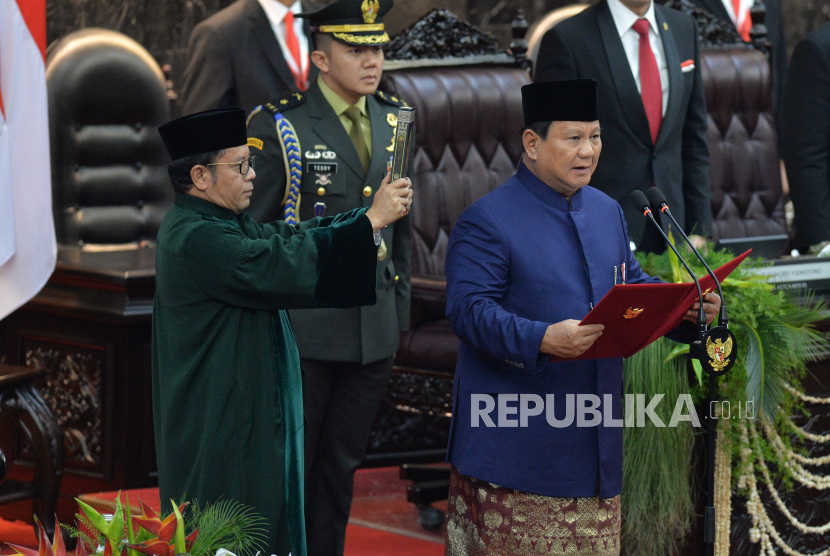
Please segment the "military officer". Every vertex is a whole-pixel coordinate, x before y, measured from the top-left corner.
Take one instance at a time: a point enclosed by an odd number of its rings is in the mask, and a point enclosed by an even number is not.
[[[263,222],[281,217],[290,224],[320,215],[332,215],[369,205],[390,164],[397,112],[403,101],[378,91],[384,57],[382,47],[389,39],[381,20],[393,5],[392,0],[339,0],[315,12],[297,14],[310,20],[315,49],[310,57],[321,73],[305,93],[294,93],[253,110],[248,125],[250,151],[257,156],[258,194],[265,189],[252,215]],[[307,426],[305,457],[307,530],[310,555],[342,555],[353,489],[353,474],[364,458],[371,430],[392,366],[400,333],[409,327],[411,226],[408,216],[383,230],[378,253],[377,303],[372,307],[291,311],[291,319],[305,374],[304,398]]]

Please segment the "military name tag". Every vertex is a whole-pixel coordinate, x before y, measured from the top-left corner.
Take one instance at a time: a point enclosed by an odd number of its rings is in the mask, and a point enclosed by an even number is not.
[[[337,169],[338,163],[336,162],[329,163],[307,162],[306,171],[308,173],[321,173],[330,174],[337,173]]]

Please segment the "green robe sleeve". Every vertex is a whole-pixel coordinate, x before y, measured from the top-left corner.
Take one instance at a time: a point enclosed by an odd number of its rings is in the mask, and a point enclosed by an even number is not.
[[[244,308],[269,310],[324,307],[343,308],[374,304],[376,300],[375,287],[376,277],[377,249],[374,244],[371,223],[365,216],[366,209],[357,209],[331,217],[317,219],[295,226],[277,222],[257,227],[256,238],[247,237],[237,221],[204,221],[187,239],[184,250],[188,268],[193,278],[209,296],[219,301]],[[253,223],[244,222],[246,228]]]

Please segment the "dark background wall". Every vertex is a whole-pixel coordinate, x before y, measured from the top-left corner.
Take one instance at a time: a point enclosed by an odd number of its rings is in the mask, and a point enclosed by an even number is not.
[[[184,64],[188,39],[192,28],[201,20],[230,4],[234,0],[47,0],[47,35],[50,43],[70,32],[85,27],[104,27],[125,33],[145,46],[161,64],[171,64],[173,80],[175,84]],[[510,40],[509,27],[518,10],[522,10],[531,24],[545,12],[574,2],[570,0],[398,0],[386,23],[392,35],[396,34],[433,8],[443,7],[496,36],[502,48],[506,48]],[[830,18],[830,0],[782,0],[789,52],[798,41]],[[324,0],[308,0],[308,5],[321,6],[329,2]]]

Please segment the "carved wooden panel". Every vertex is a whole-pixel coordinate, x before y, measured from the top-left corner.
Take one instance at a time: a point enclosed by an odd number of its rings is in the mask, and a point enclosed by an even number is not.
[[[38,389],[52,411],[63,434],[66,452],[65,467],[93,471],[103,471],[103,448],[104,428],[102,383],[106,365],[107,350],[103,346],[92,346],[23,336],[22,348],[26,365],[39,369],[47,369],[49,374],[37,383]],[[30,457],[24,441],[21,455]]]
[[[688,0],[668,0],[664,6],[681,11],[691,16],[695,21],[698,33],[698,39],[702,47],[708,47],[727,46],[737,48],[744,47],[745,43],[731,24],[720,20],[705,10],[694,5]]]
[[[386,57],[390,60],[438,59],[443,58],[493,54],[497,53],[498,43],[493,36],[460,19],[446,9],[436,9],[402,32],[388,45]]]
[[[402,461],[406,461],[405,453],[445,449],[448,441],[450,417],[452,409],[453,378],[450,374],[427,372],[396,368],[391,377],[379,412],[374,423],[367,454],[378,454],[401,453]]]

